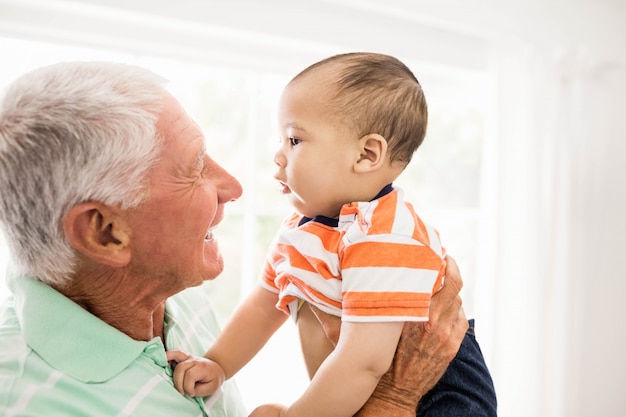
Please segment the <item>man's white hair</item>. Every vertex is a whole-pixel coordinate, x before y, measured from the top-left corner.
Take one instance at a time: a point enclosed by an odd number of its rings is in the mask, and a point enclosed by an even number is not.
[[[49,284],[63,286],[72,277],[76,264],[76,255],[63,234],[63,220],[69,209],[81,202],[96,201],[125,208],[136,206],[146,196],[148,172],[154,166],[162,142],[156,124],[165,93],[165,80],[149,71],[138,67],[114,63],[90,62],[67,62],[37,69],[22,76],[9,86],[0,105],[0,219],[19,270]]]

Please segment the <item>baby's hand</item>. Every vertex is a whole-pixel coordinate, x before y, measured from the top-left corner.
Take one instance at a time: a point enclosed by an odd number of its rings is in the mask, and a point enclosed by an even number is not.
[[[223,370],[219,364],[206,358],[189,355],[182,351],[178,350],[166,351],[168,362],[174,361],[177,363],[174,369],[173,379],[175,388],[182,394],[187,394],[192,397],[212,395],[223,383],[225,379],[225,375]]]
[[[288,407],[280,404],[265,404],[260,406],[253,410],[249,417],[279,417],[284,416],[286,411],[287,411]]]

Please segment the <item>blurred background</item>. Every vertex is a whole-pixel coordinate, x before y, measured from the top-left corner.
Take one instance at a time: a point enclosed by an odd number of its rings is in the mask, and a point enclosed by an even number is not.
[[[223,275],[203,288],[210,293],[222,322],[255,283],[271,238],[289,208],[274,181],[272,156],[278,141],[275,125],[277,98],[288,80],[307,65],[333,54],[352,51],[372,51],[394,55],[410,66],[425,90],[430,114],[427,138],[399,182],[424,219],[438,229],[449,253],[458,261],[465,283],[463,294],[467,315],[477,319],[477,334],[495,381],[501,417],[626,416],[626,335],[622,304],[626,287],[626,275],[622,257],[626,247],[626,37],[626,2],[619,0],[439,0],[369,0],[267,1],[239,0],[0,0],[0,89],[27,70],[63,60],[110,60],[143,65],[170,79],[170,89],[205,130],[208,152],[242,181],[245,195],[230,207],[217,235],[227,264]],[[292,322],[286,324],[258,357],[236,377],[249,409],[263,402],[292,402],[308,384]],[[0,298],[8,294],[2,277],[10,255],[4,241],[0,240]]]

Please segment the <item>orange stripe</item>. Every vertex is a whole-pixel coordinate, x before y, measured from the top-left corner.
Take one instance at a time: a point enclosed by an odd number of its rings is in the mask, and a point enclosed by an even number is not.
[[[405,292],[345,292],[341,295],[345,303],[349,303],[350,305],[367,306],[376,307],[377,304],[392,305],[423,305],[430,302],[431,294],[429,293]]]
[[[443,287],[444,283],[445,272],[447,264],[445,257],[439,271],[439,273],[435,283],[433,287],[433,295],[437,292]]]
[[[357,267],[400,267],[440,270],[443,260],[431,248],[423,246],[405,244],[382,242],[364,242],[360,243],[356,243],[346,248],[342,261],[342,269],[347,269]]]
[[[403,308],[401,309],[387,308],[365,309],[351,308],[343,306],[343,313],[347,316],[370,317],[388,316],[389,317],[414,317],[427,318],[429,315],[429,307],[413,308]]]
[[[281,252],[289,259],[289,263],[292,267],[318,274],[325,279],[337,278],[338,276],[331,271],[327,263],[320,259],[304,255],[297,251],[293,246],[285,245],[278,245]],[[272,262],[276,262],[277,258],[281,260],[282,256],[276,256],[272,258]]]
[[[283,226],[288,228],[289,229],[293,229],[297,228],[299,222],[302,217],[299,213],[294,213],[283,222]]]
[[[308,233],[315,235],[320,238],[325,250],[336,254],[338,243],[341,239],[342,235],[333,228],[329,226],[319,223],[315,222],[310,224],[310,226],[305,229]]]
[[[302,228],[308,233],[319,237],[325,249],[332,252],[336,251],[337,243],[342,237],[332,227],[316,222],[309,222]],[[283,227],[292,230],[298,229],[298,225],[303,217],[302,215],[296,213],[284,221]],[[308,230],[314,228],[313,232]]]
[[[284,312],[290,315],[290,311],[288,307],[291,302],[296,301],[297,297],[291,295],[287,295],[279,298],[277,304],[276,302],[276,307]]]
[[[422,219],[418,216],[411,203],[405,201],[405,204],[408,208],[413,218],[414,224],[414,229],[412,234],[412,238],[418,241],[426,246],[430,246],[430,241],[427,226],[423,223]]]
[[[431,295],[426,293],[390,292],[349,292],[343,294],[343,310],[347,315],[356,316],[406,316],[427,317],[430,304]]]
[[[264,266],[264,268],[262,276],[263,281],[271,287],[273,288],[277,288],[277,287],[274,280],[276,273],[272,266],[271,262],[266,262]]]
[[[302,281],[293,275],[282,273],[276,278],[276,283],[280,288],[284,288],[290,283],[297,287],[305,294],[311,294],[321,300],[327,304],[335,307],[341,310],[341,302],[330,298],[318,291],[308,286]],[[291,298],[291,301],[284,304],[287,305],[295,298]]]
[[[395,219],[395,213],[389,213],[390,207],[396,209],[398,193],[394,192],[386,195],[384,204],[378,204],[375,209],[372,215],[371,226],[368,231],[368,235],[381,234],[388,234],[392,232]]]
[[[293,246],[287,245],[279,244],[277,250],[283,254],[283,256],[276,255],[274,260],[273,256],[272,263],[281,258],[287,257],[290,265],[294,267],[312,272],[316,272],[316,271],[303,255],[296,250]]]

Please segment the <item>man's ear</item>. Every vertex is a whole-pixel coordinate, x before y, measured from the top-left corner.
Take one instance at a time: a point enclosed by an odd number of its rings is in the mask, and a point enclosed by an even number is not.
[[[384,137],[379,134],[368,134],[359,139],[360,153],[358,160],[354,163],[354,169],[356,173],[365,173],[377,170],[379,168],[386,162],[387,146],[387,142]]]
[[[130,248],[130,237],[125,221],[115,209],[98,202],[85,202],[71,208],[64,219],[63,225],[65,235],[72,247],[81,254],[100,263],[116,267],[126,266],[131,259]]]

